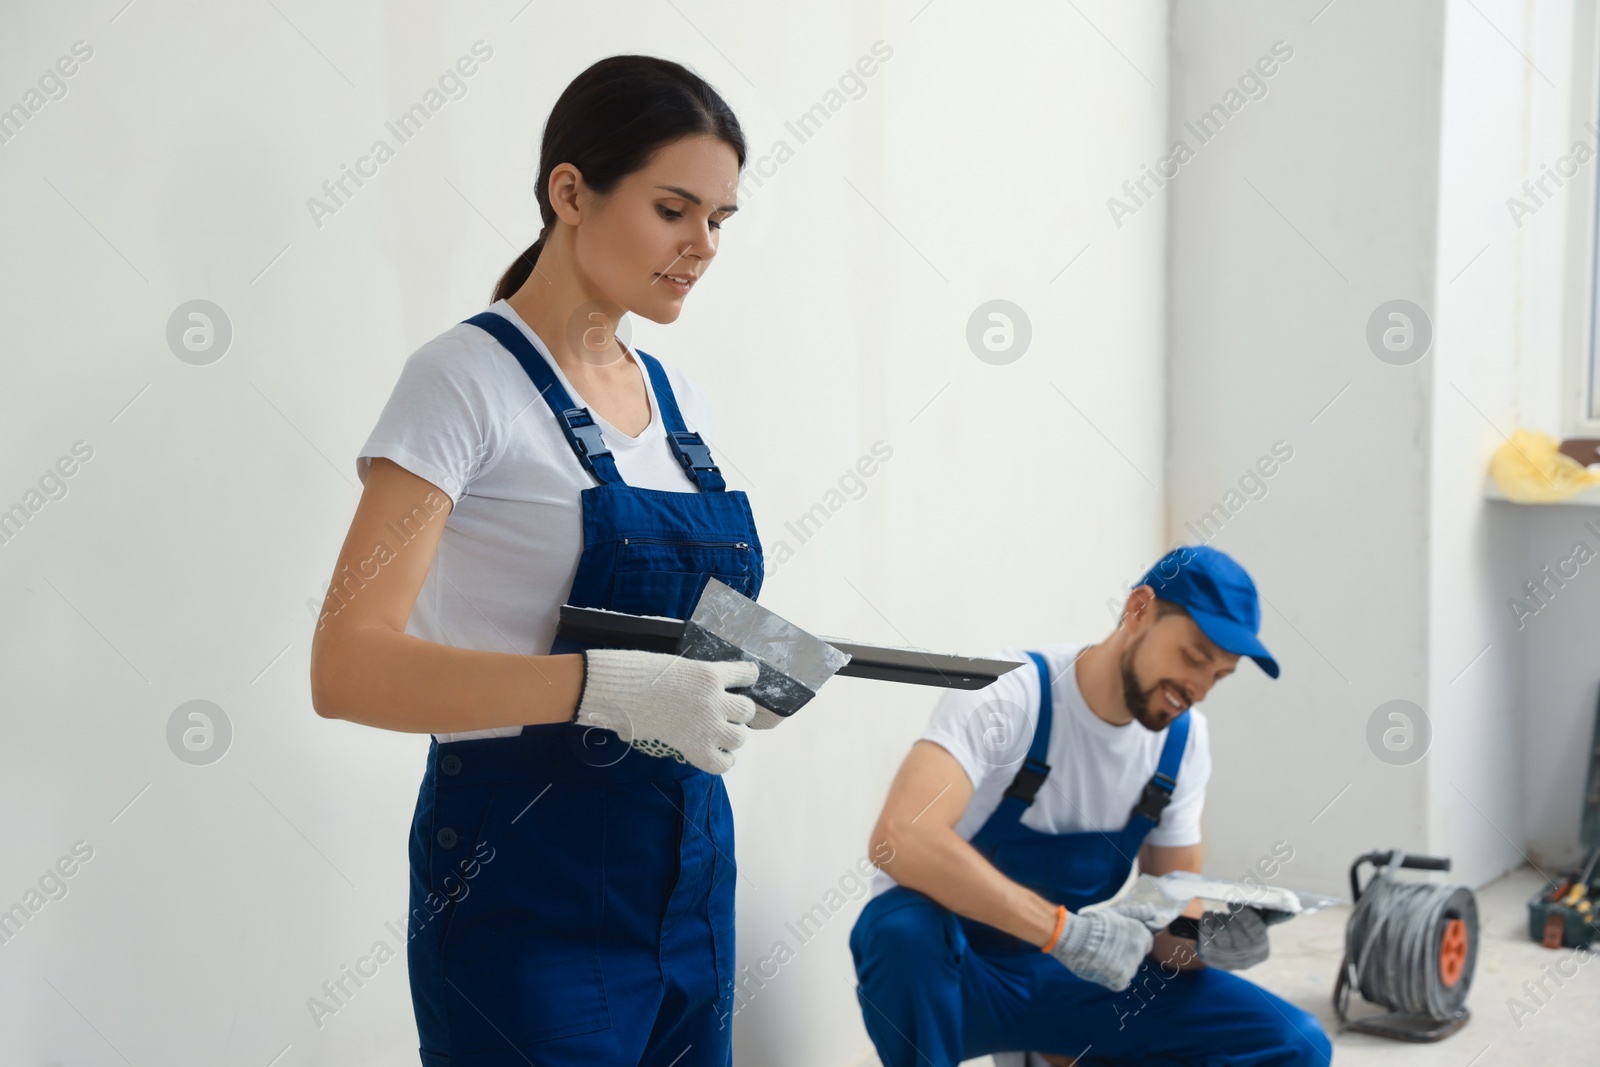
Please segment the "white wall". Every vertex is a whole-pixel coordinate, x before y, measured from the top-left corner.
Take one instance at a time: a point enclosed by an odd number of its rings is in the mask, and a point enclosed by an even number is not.
[[[1209,699],[1215,769],[1207,803],[1208,871],[1238,877],[1279,838],[1296,849],[1281,877],[1284,885],[1340,893],[1350,859],[1369,848],[1427,842],[1425,763],[1400,768],[1381,763],[1366,745],[1368,716],[1389,699],[1426,702],[1429,362],[1400,368],[1378,361],[1364,343],[1365,321],[1379,302],[1401,297],[1428,305],[1433,293],[1442,5],[1433,2],[1396,5],[1346,0],[1318,14],[1316,5],[1178,3],[1173,10],[1173,134],[1215,102],[1280,39],[1294,52],[1268,82],[1268,95],[1244,105],[1169,185],[1171,228],[1169,348],[1168,533],[1175,540],[1197,540],[1186,525],[1217,504],[1274,442],[1284,441],[1294,456],[1275,470],[1265,496],[1237,508],[1210,540],[1250,569],[1264,598],[1262,638],[1279,660],[1283,675],[1274,682],[1247,663]]]
[[[1484,500],[1488,457],[1518,425],[1566,435],[1562,370],[1571,330],[1572,270],[1587,270],[1568,244],[1581,204],[1577,183],[1517,226],[1505,201],[1582,138],[1591,103],[1572,54],[1588,25],[1571,1],[1386,5],[1345,1],[1336,5],[1174,5],[1174,131],[1278,37],[1297,49],[1265,99],[1248,104],[1171,186],[1170,535],[1192,540],[1186,528],[1276,436],[1297,447],[1264,496],[1231,515],[1213,540],[1252,568],[1268,601],[1266,639],[1285,665],[1277,684],[1254,676],[1213,710],[1218,772],[1209,797],[1210,868],[1236,874],[1276,836],[1295,843],[1298,855],[1284,882],[1341,893],[1348,862],[1366,849],[1394,845],[1453,856],[1451,880],[1477,886],[1529,858],[1543,866],[1572,859],[1595,690],[1592,644],[1600,587],[1585,574],[1520,631],[1505,603],[1544,565],[1568,554],[1592,508],[1523,508]],[[1379,303],[1400,297],[1426,308],[1434,330],[1431,351],[1407,367],[1382,362],[1366,345],[1366,322]],[[1403,767],[1378,759],[1366,732],[1376,707],[1394,698],[1419,704],[1433,734],[1425,756]]]
[[[1526,725],[1521,751],[1523,772],[1522,791],[1526,848],[1531,861],[1549,873],[1575,863],[1579,854],[1579,822],[1594,734],[1597,700],[1595,635],[1600,632],[1600,575],[1591,561],[1530,620],[1524,630],[1526,683],[1521,706]],[[1589,507],[1549,507],[1521,516],[1524,552],[1515,595],[1523,582],[1538,577],[1540,569],[1572,554],[1573,543],[1581,539],[1593,547],[1600,539],[1585,523],[1600,528],[1600,509]]]
[[[1590,506],[1529,507],[1502,503],[1493,506],[1494,522],[1508,531],[1517,551],[1510,579],[1495,589],[1494,614],[1501,620],[1508,654],[1521,660],[1522,686],[1519,692],[1522,838],[1528,858],[1548,873],[1573,862],[1579,853],[1579,818],[1595,722],[1597,676],[1594,637],[1600,630],[1600,586],[1593,563],[1581,566],[1575,580],[1545,586],[1549,602],[1517,626],[1509,601],[1514,597],[1536,606],[1526,595],[1525,582],[1547,580],[1548,568],[1573,555],[1577,542],[1600,547],[1600,509]],[[1504,247],[1499,235],[1516,234],[1515,259],[1515,306],[1501,306],[1497,314],[1515,328],[1512,349],[1517,363],[1512,404],[1517,421],[1557,436],[1574,436],[1570,413],[1554,400],[1563,394],[1558,355],[1586,352],[1592,285],[1595,158],[1591,158],[1517,228],[1508,213],[1497,217],[1496,249]],[[1598,135],[1590,127],[1596,108],[1595,4],[1591,1],[1539,4],[1528,12],[1516,42],[1537,66],[1523,66],[1521,127],[1508,127],[1506,141],[1522,147],[1515,185],[1557,167],[1578,141],[1594,149]],[[1589,50],[1588,63],[1577,62]]]
[[[539,225],[532,194],[538,131],[559,89],[596,57],[637,50],[690,62],[730,98],[758,158],[780,137],[796,148],[727,229],[717,271],[673,328],[635,322],[635,342],[687,367],[718,405],[720,457],[752,498],[768,549],[880,438],[894,457],[768,580],[763,602],[821,633],[979,654],[1006,643],[1099,638],[1111,625],[1103,604],[1163,548],[1163,203],[1113,230],[1102,201],[1162,149],[1166,98],[1164,5],[810,5],[781,10],[720,3],[556,6],[315,5],[301,2],[226,9],[200,3],[7,10],[0,31],[7,105],[80,38],[95,54],[1,151],[0,265],[9,293],[0,500],[10,505],[81,438],[94,456],[0,553],[0,650],[8,680],[0,905],[10,906],[80,839],[94,855],[0,952],[0,1031],[27,1062],[356,1064],[414,1062],[415,1032],[401,954],[318,1029],[306,1001],[381,940],[406,908],[406,838],[427,739],[318,719],[309,706],[306,663],[313,615],[359,493],[352,461],[410,351],[482,306],[496,277]],[[890,776],[930,708],[934,692],[840,680],[780,734],[752,740],[729,779],[740,832],[740,963],[755,963],[858,859]],[[739,1057],[778,1065],[844,1063],[865,1049],[845,939],[860,900],[852,901],[738,1015]],[[304,203],[481,38],[494,57],[343,209],[317,229]],[[195,297],[216,301],[234,324],[232,349],[206,368],[175,359],[163,336],[172,309]],[[1007,367],[980,362],[964,341],[971,310],[994,297],[1017,302],[1032,320],[1032,348]],[[226,757],[206,767],[182,764],[165,740],[173,709],[197,697],[218,703],[234,728]],[[803,146],[785,129],[881,38],[894,56]]]
[[[1560,414],[1564,263],[1572,194],[1554,197],[1518,226],[1506,201],[1566,150],[1580,131],[1569,109],[1573,71],[1572,4],[1566,0],[1490,6],[1450,3],[1445,26],[1444,108],[1441,121],[1438,234],[1431,426],[1428,703],[1437,741],[1428,757],[1430,847],[1458,858],[1456,878],[1476,886],[1525,861],[1532,838],[1554,827],[1525,809],[1525,789],[1544,790],[1557,732],[1547,709],[1536,718],[1525,698],[1529,657],[1555,628],[1539,625],[1518,629],[1506,603],[1537,570],[1526,571],[1522,508],[1484,500],[1484,475],[1491,456],[1515,426],[1531,426],[1562,437]],[[1582,778],[1561,803],[1575,826]],[[1571,716],[1578,704],[1564,701],[1560,718],[1569,726],[1592,715]],[[1559,508],[1573,528],[1587,509]]]
[[[1148,4],[1084,9],[1158,88],[1154,89],[1069,9],[931,7],[912,24],[886,18],[881,34],[895,48],[874,113],[846,118],[852,141],[810,143],[756,198],[764,210],[788,209],[796,232],[769,245],[770,258],[790,263],[803,232],[837,218],[791,275],[803,312],[784,311],[764,334],[769,358],[794,367],[775,396],[798,399],[750,414],[739,448],[761,447],[760,427],[773,428],[767,448],[803,463],[787,477],[756,475],[761,529],[776,531],[816,501],[842,469],[879,437],[896,450],[864,499],[850,504],[768,581],[764,602],[835,635],[977,653],[1009,643],[1096,638],[1111,627],[1102,602],[1159,552],[1161,430],[1147,416],[1161,401],[1162,218],[1155,208],[1139,232],[1107,233],[1101,199],[1161,145],[1164,11]],[[740,963],[758,964],[781,938],[798,953],[740,1012],[736,1051],[764,1062],[827,1064],[863,1047],[846,942],[856,903],[801,948],[783,927],[823,898],[859,857],[893,771],[924,722],[934,694],[842,679],[786,731],[787,746],[752,746],[732,781],[741,832]],[[1017,302],[1033,321],[1032,346],[1017,363],[996,367],[975,359],[963,341],[969,311],[994,297]],[[813,297],[817,277],[847,266],[835,301]],[[804,462],[793,443],[813,434],[822,457]],[[837,427],[817,427],[819,413],[833,411]],[[810,98],[797,90],[790,114]]]

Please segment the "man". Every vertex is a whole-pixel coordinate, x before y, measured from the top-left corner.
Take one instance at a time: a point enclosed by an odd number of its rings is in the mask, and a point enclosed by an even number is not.
[[[1204,913],[1197,900],[1172,925],[1200,939],[1180,938],[1133,907],[1080,910],[1118,894],[1136,859],[1144,874],[1201,870],[1201,809],[1211,765],[1205,716],[1195,705],[1247,655],[1274,679],[1279,667],[1257,637],[1260,612],[1254,583],[1238,564],[1219,550],[1200,546],[1172,550],[1129,593],[1118,626],[1099,644],[1000,653],[1026,663],[979,692],[947,691],[899,770],[870,842],[890,855],[850,939],[865,1025],[885,1066],[943,1067],[992,1052],[1034,1050],[1056,1063],[1326,1065],[1331,1059],[1329,1040],[1313,1016],[1210,962],[1239,966],[1236,933],[1266,949],[1260,911]]]

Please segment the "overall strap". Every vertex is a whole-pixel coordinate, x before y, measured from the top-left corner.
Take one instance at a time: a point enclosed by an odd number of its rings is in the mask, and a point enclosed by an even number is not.
[[[636,352],[644,363],[649,375],[664,424],[668,443],[674,455],[689,477],[696,482],[702,492],[725,491],[725,483],[711,456],[710,450],[697,432],[687,430],[670,384],[662,366],[656,358],[636,348]]]
[[[545,360],[518,328],[498,313],[487,311],[463,320],[489,333],[516,358],[549,406],[581,465],[603,484],[624,484],[609,448],[605,445],[600,428],[586,408],[575,406],[570,396],[553,374]]]
[[[1053,715],[1053,703],[1049,671],[1044,657],[1038,652],[1028,651],[1039,676],[1041,697],[1038,717],[1029,749],[1021,767],[1006,790],[992,818],[1001,821],[1017,821],[1032,801],[1047,777],[1051,767],[1046,761]]]
[[[1127,828],[1136,831],[1141,838],[1159,822],[1161,813],[1170,801],[1175,788],[1191,720],[1186,710],[1168,725],[1166,738],[1158,763],[1157,769],[1145,786],[1140,799],[1130,813]]]

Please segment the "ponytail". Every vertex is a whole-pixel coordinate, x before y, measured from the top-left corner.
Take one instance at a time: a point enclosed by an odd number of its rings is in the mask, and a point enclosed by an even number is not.
[[[548,226],[540,231],[539,237],[507,269],[495,287],[492,302],[508,298],[520,289],[532,273],[546,241]]]

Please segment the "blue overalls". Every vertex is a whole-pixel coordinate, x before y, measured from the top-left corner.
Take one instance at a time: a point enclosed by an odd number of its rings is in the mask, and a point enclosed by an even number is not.
[[[524,726],[520,735],[431,743],[411,829],[408,969],[424,1067],[474,1067],[645,1064],[657,1067],[731,1064],[731,1016],[735,965],[734,826],[724,781],[689,764],[636,751],[611,731],[559,723]],[[699,490],[680,493],[625,485],[588,409],[576,407],[538,351],[515,325],[491,311],[464,320],[490,333],[516,357],[556,416],[579,462],[600,484],[581,491],[583,548],[568,600],[569,604],[686,619],[710,575],[754,599],[764,575],[761,547],[746,494],[728,490],[699,435],[687,430],[660,362],[640,350],[672,450]],[[557,637],[550,653],[577,652],[585,646]]]
[[[957,915],[916,890],[896,885],[868,902],[852,931],[850,945],[858,977],[858,997],[867,1029],[886,1067],[943,1067],[995,1052],[1030,1051],[1076,1056],[1081,1067],[1106,1064],[1305,1065],[1330,1063],[1329,1041],[1314,1017],[1240,977],[1213,967],[1181,972],[1145,959],[1128,988],[1118,993],[1078,977],[1041,949],[992,927]],[[1110,898],[1124,885],[1142,844],[1174,790],[1191,720],[1186,711],[1170,723],[1156,770],[1122,830],[1052,834],[1033,830],[1019,821],[1051,770],[1046,761],[1053,705],[1048,668],[1040,653],[1028,652],[1039,674],[1042,702],[1028,754],[997,808],[969,842],[1003,874],[1071,911]]]

